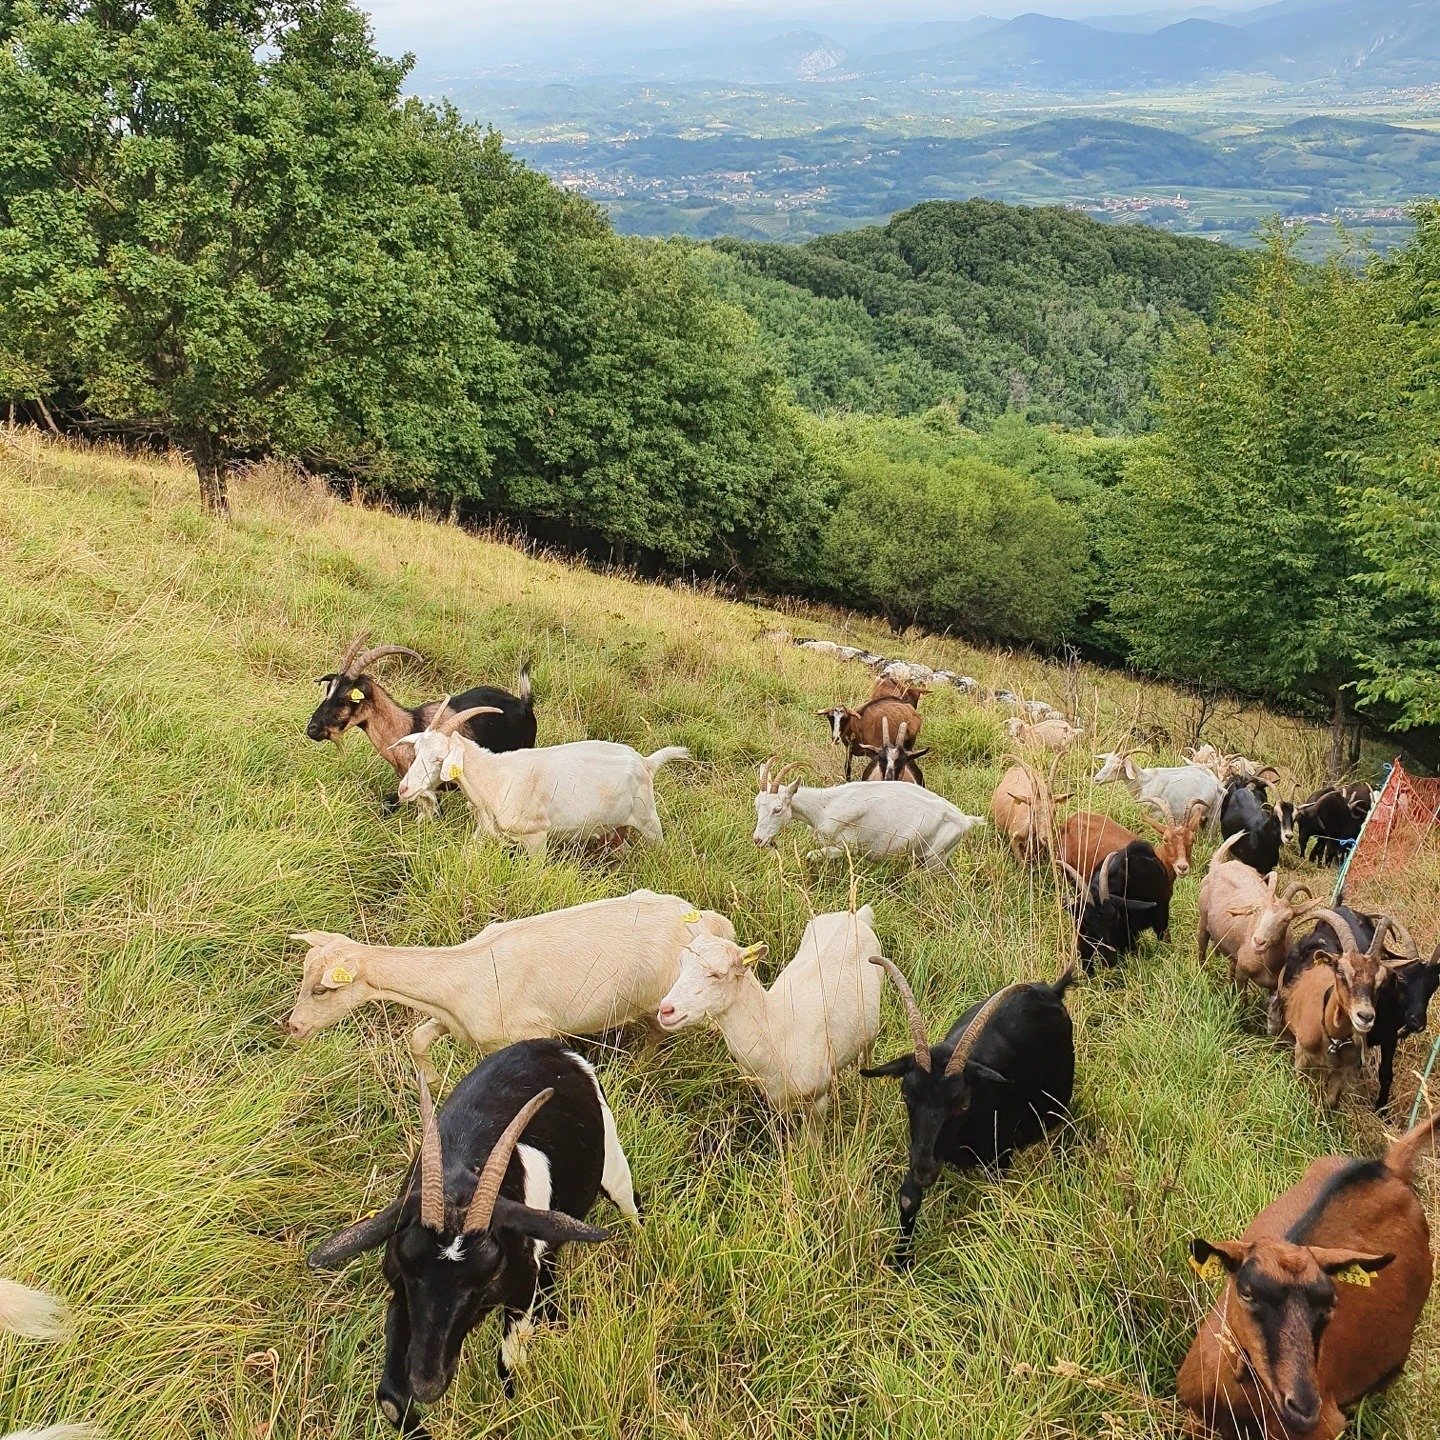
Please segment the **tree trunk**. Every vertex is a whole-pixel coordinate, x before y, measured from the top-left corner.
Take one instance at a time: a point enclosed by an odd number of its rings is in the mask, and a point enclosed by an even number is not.
[[[1337,686],[1333,692],[1333,706],[1329,732],[1328,772],[1331,780],[1338,783],[1347,768],[1347,708],[1343,689]]]
[[[229,517],[227,468],[223,454],[213,435],[205,431],[196,431],[186,437],[197,473],[202,504],[207,511],[218,516]]]

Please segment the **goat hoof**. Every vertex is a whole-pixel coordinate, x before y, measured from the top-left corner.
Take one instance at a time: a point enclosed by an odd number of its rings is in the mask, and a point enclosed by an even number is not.
[[[389,815],[396,813],[400,807],[400,802],[398,793],[393,793],[386,796],[382,799],[381,806],[382,814]]]

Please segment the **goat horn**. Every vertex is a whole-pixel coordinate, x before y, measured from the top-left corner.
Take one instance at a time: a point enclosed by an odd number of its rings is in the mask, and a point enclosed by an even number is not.
[[[896,742],[896,747],[903,751],[906,747],[908,728],[908,721],[901,721]]]
[[[883,967],[900,994],[915,1049],[915,1060],[920,1069],[927,1073],[931,1071],[931,1056],[926,1026],[913,992],[906,978],[893,961],[883,956],[871,956],[870,963]]]
[[[882,746],[887,749],[891,746],[888,716],[882,716]]]
[[[1100,862],[1098,878],[1098,897],[1101,904],[1107,906],[1110,902],[1109,868],[1111,856],[1107,855]]]
[[[350,673],[350,666],[369,640],[369,632],[363,630],[354,637],[343,651],[336,667],[337,681]]]
[[[420,1151],[420,1223],[438,1234],[444,1230],[446,1214],[442,1143],[429,1086],[422,1072],[419,1077],[420,1111],[422,1123],[422,1135]]]
[[[1285,889],[1278,897],[1279,903],[1289,905],[1296,895],[1303,894],[1307,900],[1314,899],[1313,895],[1307,884],[1302,881],[1294,881],[1287,885]]]
[[[964,1066],[987,1025],[1000,1005],[1012,994],[1026,987],[1022,981],[1005,987],[988,999],[966,1028],[947,1062],[944,1073],[947,1078],[959,1072]]]
[[[793,770],[803,767],[804,761],[794,760],[785,764],[769,778],[772,792],[777,793],[786,776]]]
[[[478,715],[493,713],[497,714],[502,713],[498,706],[475,706],[447,716],[440,712],[440,717],[429,727],[441,735],[453,735],[461,724]]]
[[[462,1233],[471,1235],[488,1229],[511,1157],[524,1131],[535,1115],[554,1095],[554,1087],[548,1087],[531,1098],[520,1110],[503,1132],[487,1158],[465,1216]]]
[[[1420,958],[1417,945],[1404,925],[1392,916],[1382,915],[1377,924],[1376,937],[1371,946],[1371,956],[1382,955],[1380,944],[1381,928],[1386,926],[1395,937],[1404,952],[1404,959],[1395,964],[1402,965],[1418,962]]]
[[[1255,778],[1262,779],[1268,774],[1274,776],[1275,783],[1279,783],[1281,779],[1280,773],[1274,766],[1265,766],[1255,772]]]
[[[1353,955],[1359,953],[1353,931],[1349,925],[1333,908],[1324,906],[1307,911],[1306,918],[1329,923],[1335,931],[1345,953]]]
[[[769,768],[776,758],[772,755],[761,762],[758,768],[758,781],[761,792],[769,792]]]
[[[384,645],[367,650],[353,661],[357,674],[378,661],[392,655],[403,655],[423,662],[424,657],[416,651],[408,647],[400,645]]]

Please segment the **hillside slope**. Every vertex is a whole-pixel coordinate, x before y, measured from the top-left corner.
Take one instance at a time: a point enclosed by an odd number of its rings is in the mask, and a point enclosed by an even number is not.
[[[302,1255],[323,1232],[388,1199],[416,1135],[407,1014],[366,1011],[296,1051],[277,1032],[300,977],[295,928],[330,928],[394,942],[456,941],[489,921],[650,885],[732,913],[743,937],[770,941],[767,982],[796,942],[809,911],[846,904],[851,877],[751,845],[754,762],[776,751],[837,774],[814,709],[862,689],[862,673],[758,637],[767,627],[825,622],[577,570],[443,527],[361,509],[257,475],[236,482],[233,525],[203,519],[183,468],[21,441],[0,448],[0,694],[0,899],[6,956],[0,971],[0,1274],[67,1292],[82,1317],[77,1341],[49,1354],[0,1345],[0,1429],[89,1417],[119,1440],[325,1440],[390,1434],[373,1410],[383,1291],[373,1257],[334,1277],[307,1273]],[[1380,1141],[1368,1114],[1325,1118],[1262,1033],[1259,1005],[1237,1003],[1193,964],[1194,882],[1182,887],[1172,947],[1145,949],[1122,974],[1074,993],[1080,1072],[1073,1131],[1025,1155],[1005,1181],[942,1179],[922,1214],[918,1265],[902,1279],[884,1267],[905,1140],[894,1087],[846,1076],[828,1122],[810,1133],[768,1117],[711,1035],[687,1033],[652,1057],[631,1037],[587,1048],[600,1066],[648,1213],[644,1228],[570,1259],[560,1294],[564,1321],[537,1334],[513,1404],[493,1381],[494,1321],[472,1340],[451,1397],[433,1413],[435,1438],[733,1440],[845,1434],[979,1440],[1176,1434],[1166,1394],[1206,1292],[1185,1268],[1189,1235],[1228,1236],[1319,1152]],[[362,625],[429,658],[392,676],[405,698],[535,667],[542,740],[595,736],[691,746],[698,762],[660,777],[666,845],[592,861],[564,851],[538,866],[474,841],[457,806],[431,827],[379,810],[390,776],[358,735],[338,751],[303,738],[319,675]],[[936,1025],[993,985],[1062,968],[1065,930],[1051,884],[1020,874],[994,836],[962,848],[952,875],[863,868],[855,884]],[[998,776],[999,718],[951,692],[925,701],[932,785],[978,810]],[[1183,732],[1188,706],[1173,693],[1084,669],[1078,698],[1097,734]],[[1362,1436],[1422,1440],[1440,1427],[1440,1327],[1432,1308],[1414,1368],[1365,1418]],[[1063,676],[1053,669],[847,621],[853,637],[1058,702]],[[1319,737],[1258,711],[1226,721],[1216,736],[1314,769]],[[887,997],[881,1054],[904,1049],[904,1024]],[[451,1087],[473,1058],[447,1041],[436,1051]],[[1093,801],[1134,819],[1113,790]]]
[[[1038,419],[1107,429],[1143,427],[1156,348],[1168,327],[1190,315],[1212,316],[1219,297],[1245,273],[1250,259],[1237,250],[1136,226],[1109,226],[1061,209],[1033,209],[975,200],[921,204],[880,226],[823,237],[799,246],[718,241],[717,248],[736,262],[729,295],[748,307],[805,402],[814,407],[898,412],[922,409],[963,390],[969,409],[981,415],[1014,407]]]

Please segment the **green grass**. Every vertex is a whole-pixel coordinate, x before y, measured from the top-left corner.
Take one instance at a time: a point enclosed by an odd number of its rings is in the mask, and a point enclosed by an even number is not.
[[[69,1295],[82,1319],[77,1339],[51,1351],[0,1341],[0,1429],[89,1417],[119,1440],[300,1440],[389,1434],[373,1407],[384,1290],[372,1256],[334,1277],[308,1273],[304,1250],[330,1229],[390,1197],[415,1136],[415,1093],[403,1039],[415,1016],[369,1009],[297,1051],[277,1031],[299,979],[298,927],[404,942],[458,940],[489,921],[650,885],[726,911],[783,964],[812,910],[844,906],[852,880],[843,866],[807,871],[800,834],[772,854],[751,845],[754,762],[775,750],[833,778],[840,765],[813,710],[864,691],[864,672],[759,637],[770,626],[822,630],[1062,701],[1061,671],[837,616],[798,615],[587,573],[437,526],[355,508],[263,475],[238,483],[233,524],[203,519],[183,468],[19,440],[0,452],[0,1273]],[[494,1321],[472,1339],[458,1382],[433,1419],[437,1440],[480,1436],[712,1440],[890,1435],[943,1440],[1172,1436],[1172,1378],[1204,1299],[1183,1260],[1191,1232],[1230,1236],[1317,1153],[1377,1144],[1379,1130],[1358,1108],[1327,1118],[1260,1033],[1258,1005],[1240,1005],[1192,962],[1194,882],[1181,886],[1173,947],[1148,947],[1121,974],[1073,993],[1080,1067],[1073,1128],[1023,1156],[1005,1180],[944,1178],[924,1207],[913,1273],[886,1270],[905,1133],[894,1085],[845,1077],[829,1122],[811,1131],[767,1115],[713,1034],[689,1032],[649,1059],[632,1036],[594,1045],[648,1214],[645,1226],[567,1262],[561,1325],[538,1334],[513,1404],[493,1381]],[[512,677],[522,656],[534,661],[543,740],[596,736],[692,746],[698,763],[666,770],[658,783],[667,844],[599,862],[562,850],[541,866],[477,841],[456,804],[433,826],[379,812],[390,776],[359,735],[338,751],[303,738],[318,676],[362,624],[429,657],[392,677],[405,697]],[[949,876],[864,867],[853,880],[936,1029],[996,984],[1058,972],[1068,949],[1053,888],[1016,869],[995,837],[964,845]],[[930,783],[968,809],[981,809],[999,771],[1000,717],[949,691],[926,700]],[[1188,738],[1184,697],[1084,669],[1078,699],[1100,734]],[[1440,1422],[1433,1315],[1409,1375],[1362,1419],[1363,1436],[1434,1437]],[[1249,711],[1226,718],[1216,737],[1315,772],[1323,740],[1292,722]],[[435,1050],[452,1083],[475,1058],[447,1041]],[[882,1054],[904,1047],[904,1025],[887,997]],[[1095,803],[1134,816],[1110,788]]]

